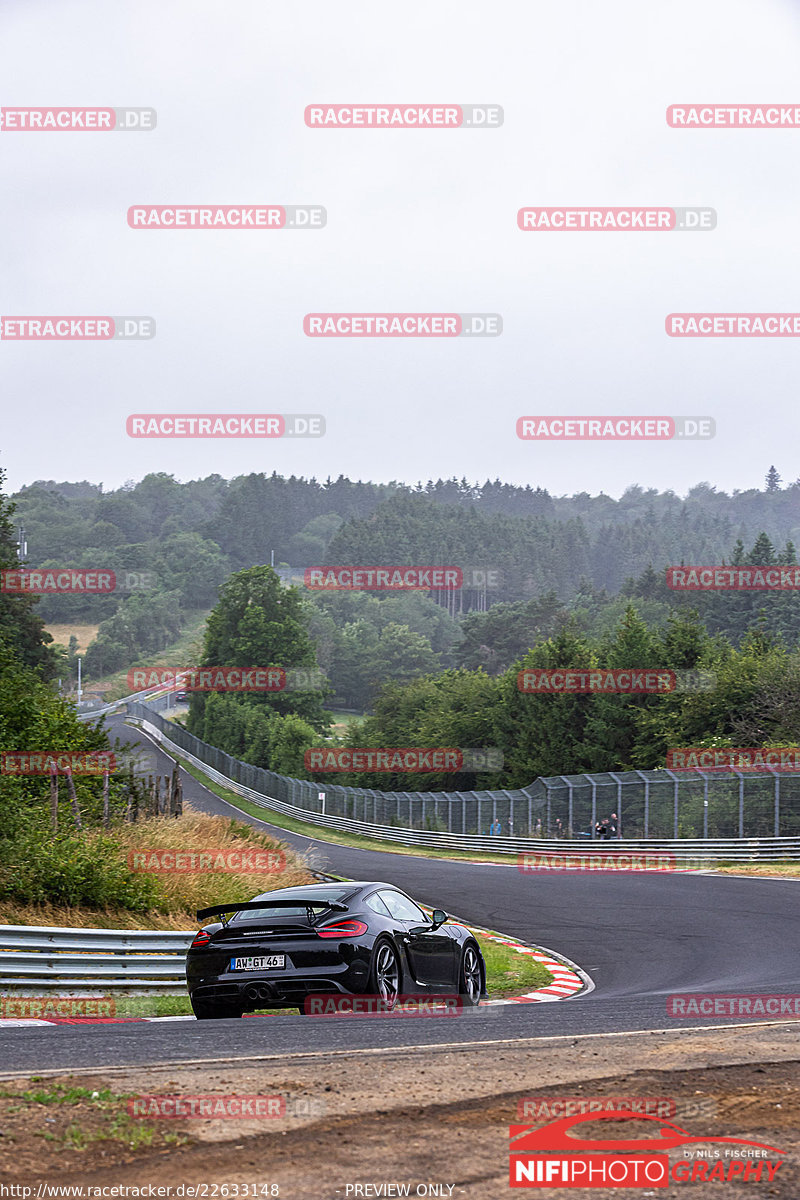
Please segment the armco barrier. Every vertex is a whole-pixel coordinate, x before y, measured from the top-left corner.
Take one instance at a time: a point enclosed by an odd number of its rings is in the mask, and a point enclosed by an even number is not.
[[[600,853],[604,850],[629,851],[640,850],[673,852],[679,860],[691,860],[695,867],[701,859],[711,864],[716,861],[800,860],[800,837],[768,837],[744,839],[616,839],[607,842],[559,839],[461,834],[380,824],[310,811],[295,804],[284,802],[257,791],[212,767],[168,736],[170,732],[180,730],[181,741],[191,739],[201,747],[206,745],[179,727],[172,725],[138,704],[140,713],[132,718],[171,755],[183,758],[211,779],[257,806],[318,826],[357,834],[374,839],[407,845],[513,855],[523,852],[574,853],[583,850]],[[324,786],[279,777],[288,782],[316,788]],[[443,793],[443,803],[454,800],[452,794]],[[250,770],[261,770],[247,764]]]
[[[156,989],[165,994],[185,992],[185,955],[195,931],[140,931],[0,925],[0,991],[14,990],[16,994],[57,989],[62,993],[92,991],[149,991]]]

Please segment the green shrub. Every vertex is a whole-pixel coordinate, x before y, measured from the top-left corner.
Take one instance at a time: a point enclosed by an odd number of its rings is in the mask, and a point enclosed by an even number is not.
[[[41,829],[29,830],[3,848],[3,860],[0,864],[0,899],[27,904],[48,904],[99,909],[116,906],[140,913],[152,908],[165,910],[164,897],[156,879],[131,872],[118,844],[111,838],[99,833],[70,833],[56,834]]]

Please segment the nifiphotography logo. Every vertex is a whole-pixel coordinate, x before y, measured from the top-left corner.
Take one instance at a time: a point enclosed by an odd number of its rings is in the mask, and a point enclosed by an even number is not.
[[[510,1125],[510,1148],[509,1185],[515,1187],[560,1188],[667,1188],[671,1183],[726,1182],[771,1183],[780,1168],[785,1152],[771,1145],[734,1137],[698,1136],[660,1118],[622,1109],[560,1118],[544,1126]],[[585,1122],[626,1121],[630,1138],[584,1139],[575,1128]],[[669,1151],[683,1152],[681,1157],[673,1154],[671,1162]]]

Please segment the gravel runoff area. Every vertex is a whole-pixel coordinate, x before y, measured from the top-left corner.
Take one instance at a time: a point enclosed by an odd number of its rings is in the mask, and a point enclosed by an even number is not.
[[[194,1195],[220,1196],[251,1195],[278,1195],[286,1200],[344,1200],[397,1195],[462,1197],[479,1200],[508,1196],[508,1125],[527,1120],[518,1107],[525,1097],[670,1098],[678,1112],[671,1119],[696,1136],[734,1136],[778,1146],[786,1157],[771,1183],[686,1183],[687,1196],[795,1200],[800,1193],[800,1050],[797,1022],[698,1030],[566,1037],[390,1050],[278,1055],[217,1062],[105,1069],[67,1076],[44,1073],[32,1084],[21,1076],[0,1079],[0,1184],[35,1185],[83,1185],[73,1196],[91,1197],[90,1186],[171,1187],[171,1196],[190,1195],[187,1185],[207,1185]],[[129,1102],[118,1096],[282,1096],[286,1114],[266,1119],[157,1119],[149,1122],[147,1138],[130,1134],[146,1127],[141,1121],[117,1120]],[[78,1105],[23,1103],[8,1094],[32,1088],[51,1093],[65,1086],[114,1096],[102,1110],[91,1099]],[[581,1128],[585,1137],[625,1136],[598,1121]],[[610,1191],[585,1188],[580,1197],[608,1197]],[[539,1197],[563,1196],[564,1191],[538,1187]],[[117,1137],[96,1136],[108,1133],[116,1105]],[[83,1128],[83,1136],[69,1135],[70,1122]],[[664,1190],[635,1190],[640,1195],[662,1195]]]

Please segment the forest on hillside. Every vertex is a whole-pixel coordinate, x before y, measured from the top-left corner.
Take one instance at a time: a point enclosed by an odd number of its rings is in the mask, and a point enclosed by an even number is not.
[[[36,611],[44,621],[99,623],[98,633],[83,666],[89,681],[129,667],[173,644],[190,614],[210,610],[231,573],[269,562],[300,568],[315,565],[445,564],[480,571],[489,584],[450,592],[303,592],[319,663],[327,672],[340,703],[361,711],[371,707],[382,684],[455,667],[481,668],[496,676],[539,638],[555,635],[570,620],[579,633],[600,637],[614,627],[631,599],[653,627],[662,627],[672,611],[696,611],[710,632],[724,634],[736,646],[754,624],[793,643],[800,611],[794,595],[669,593],[664,568],[680,563],[793,562],[800,525],[800,480],[786,486],[771,467],[763,488],[725,494],[701,482],[684,497],[631,485],[617,501],[603,494],[554,497],[540,487],[450,479],[413,485],[252,474],[227,480],[217,475],[182,483],[163,472],[108,492],[101,484],[38,480],[13,496],[15,530],[24,530],[28,566],[106,567],[127,578],[149,580],[147,588],[101,596],[43,596]],[[69,679],[77,670],[74,648],[60,660],[60,672]]]

